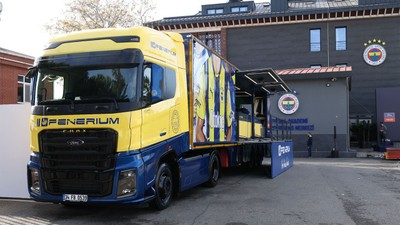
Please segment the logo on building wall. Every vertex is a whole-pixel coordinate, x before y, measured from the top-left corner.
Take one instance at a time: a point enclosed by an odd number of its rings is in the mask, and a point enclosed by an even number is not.
[[[386,43],[385,42],[381,40],[374,39],[372,40],[367,41],[369,42],[364,43],[365,49],[363,55],[364,61],[368,64],[372,66],[377,66],[381,64],[385,61],[387,54],[385,48],[383,47]]]
[[[281,96],[278,102],[278,106],[281,112],[285,114],[292,114],[296,112],[298,110],[299,106],[299,101],[297,97],[295,95],[291,94],[286,94]]]

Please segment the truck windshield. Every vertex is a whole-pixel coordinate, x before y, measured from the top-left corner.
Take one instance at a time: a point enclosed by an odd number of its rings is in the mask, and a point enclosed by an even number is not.
[[[110,100],[120,102],[131,102],[136,101],[137,70],[137,66],[133,65],[103,67],[68,67],[61,69],[45,68],[39,69],[38,73],[36,93],[36,105],[47,104],[60,104],[71,100],[75,103],[83,103],[103,101],[108,101]]]
[[[138,69],[141,64],[143,56],[140,51],[133,49],[126,49],[128,50],[98,52],[82,53],[53,56],[46,56],[41,58],[38,65],[38,71],[34,88],[35,92],[34,101],[35,105],[74,104],[86,103],[113,102],[118,106],[118,102],[138,102],[138,98],[137,93],[139,93],[138,86]]]

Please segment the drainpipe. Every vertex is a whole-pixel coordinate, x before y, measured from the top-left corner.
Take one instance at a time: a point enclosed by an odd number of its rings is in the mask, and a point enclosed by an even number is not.
[[[328,16],[327,23],[327,28],[326,26],[327,32],[327,66],[330,67],[330,37],[329,33],[331,32],[329,32],[330,26],[329,28],[330,16],[330,8],[328,0],[327,2],[326,0],[328,8],[327,9]]]

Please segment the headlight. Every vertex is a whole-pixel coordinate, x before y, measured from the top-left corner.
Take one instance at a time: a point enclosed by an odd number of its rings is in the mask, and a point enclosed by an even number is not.
[[[30,168],[31,183],[30,190],[34,193],[38,195],[40,195],[40,185],[39,174],[39,170],[38,170],[34,168]]]
[[[136,172],[133,168],[132,170],[121,171],[119,174],[118,186],[118,190],[117,194],[118,198],[130,196],[134,195],[136,192]]]

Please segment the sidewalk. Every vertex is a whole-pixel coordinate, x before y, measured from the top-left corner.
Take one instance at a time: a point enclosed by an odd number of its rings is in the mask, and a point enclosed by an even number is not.
[[[383,159],[384,157],[384,152],[380,152],[374,151],[373,147],[369,148],[356,148],[352,147],[347,151],[339,151],[337,157],[338,158],[372,158]],[[312,157],[315,158],[331,158],[332,151],[313,151],[312,153]],[[307,158],[308,153],[305,151],[295,151],[295,157],[298,158]]]

